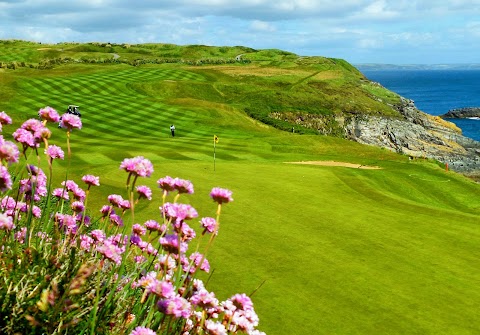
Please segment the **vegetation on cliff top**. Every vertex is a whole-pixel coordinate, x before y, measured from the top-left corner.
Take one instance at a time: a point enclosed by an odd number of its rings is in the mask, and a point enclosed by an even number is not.
[[[177,98],[206,101],[224,104],[243,110],[252,117],[280,129],[289,130],[295,127],[296,132],[330,134],[342,136],[343,132],[335,121],[335,117],[361,113],[397,117],[398,113],[392,106],[399,103],[399,96],[377,84],[369,81],[354,67],[344,60],[324,57],[302,57],[277,49],[259,50],[243,47],[213,47],[198,45],[181,46],[169,44],[142,44],[136,45],[101,43],[88,43],[84,44],[66,43],[50,45],[18,41],[1,41],[0,67],[7,68],[32,67],[37,68],[50,68],[64,64],[78,63],[146,65],[172,63],[185,66],[196,65],[188,71],[210,77],[209,81],[197,82],[174,81],[168,84],[152,81],[135,85],[135,89],[154,98]],[[308,114],[316,116],[316,122],[305,122]]]

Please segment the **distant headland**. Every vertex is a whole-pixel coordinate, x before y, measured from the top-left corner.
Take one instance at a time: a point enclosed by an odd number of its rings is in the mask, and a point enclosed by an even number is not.
[[[361,71],[366,70],[480,70],[480,63],[470,63],[448,64],[392,64],[370,63],[363,63],[359,64],[352,64]]]
[[[440,116],[442,118],[454,118],[458,119],[471,118],[479,118],[480,120],[480,107],[466,107],[462,108],[458,108],[450,110],[446,113]]]

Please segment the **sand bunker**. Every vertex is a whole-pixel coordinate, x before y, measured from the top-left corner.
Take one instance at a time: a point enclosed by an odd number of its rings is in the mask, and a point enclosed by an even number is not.
[[[286,163],[293,164],[301,164],[316,165],[325,166],[346,167],[351,168],[366,169],[383,169],[380,167],[376,166],[372,166],[357,164],[344,162],[328,161],[302,161],[300,162],[288,162]]]

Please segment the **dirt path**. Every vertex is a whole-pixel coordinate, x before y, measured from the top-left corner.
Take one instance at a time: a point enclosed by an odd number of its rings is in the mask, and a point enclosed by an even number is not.
[[[382,169],[381,167],[375,166],[362,165],[358,164],[344,162],[328,161],[302,161],[300,162],[287,162],[285,163],[294,164],[300,164],[315,165],[324,166],[345,167],[352,168],[365,169]]]

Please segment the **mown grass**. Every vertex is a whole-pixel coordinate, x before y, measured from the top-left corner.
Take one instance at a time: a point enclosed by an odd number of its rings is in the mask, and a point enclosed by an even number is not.
[[[269,334],[474,334],[480,330],[478,316],[480,268],[479,185],[430,161],[409,161],[406,157],[332,137],[285,133],[255,121],[243,113],[243,104],[267,104],[263,98],[252,98],[260,81],[252,68],[252,79],[244,71],[240,80],[221,67],[204,69],[175,65],[132,67],[125,65],[71,65],[43,71],[24,69],[3,72],[2,89],[12,92],[0,102],[0,108],[14,117],[15,125],[3,129],[4,136],[47,104],[61,111],[69,104],[81,105],[83,129],[72,133],[73,159],[69,177],[78,181],[84,173],[100,175],[101,188],[91,193],[90,204],[103,205],[109,193],[122,194],[126,175],[118,168],[122,158],[143,155],[155,164],[154,176],[143,182],[155,189],[158,178],[168,175],[189,179],[194,183],[196,195],[194,206],[204,215],[213,215],[214,206],[206,196],[213,186],[231,188],[235,201],[223,208],[220,232],[209,258],[214,270],[208,286],[224,299],[236,292],[251,293],[261,285],[252,297],[261,320],[259,328]],[[380,166],[380,170],[285,164],[305,160],[333,160]],[[156,201],[138,208],[135,215],[138,222],[157,217],[160,193],[157,189]],[[54,128],[51,142],[66,147],[64,130]],[[213,158],[213,134],[221,138],[216,148],[215,172]],[[173,122],[177,129],[177,137],[170,139],[168,126]],[[265,88],[272,100],[276,93],[274,85]],[[261,56],[278,55],[273,50]],[[308,100],[291,94],[300,102]],[[58,165],[66,167],[66,162],[56,161]],[[285,81],[298,82],[287,76]]]

